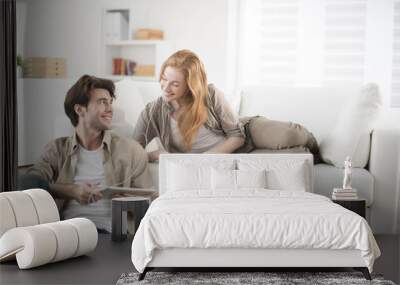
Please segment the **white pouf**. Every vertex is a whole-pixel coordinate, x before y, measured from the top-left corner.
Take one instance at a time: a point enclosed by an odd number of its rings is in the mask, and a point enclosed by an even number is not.
[[[60,217],[55,201],[47,191],[40,189],[30,189],[23,191],[17,191],[0,193],[0,262],[9,260],[16,259],[20,269],[26,269],[86,254],[96,248],[98,237],[97,229],[92,221],[84,218],[77,218],[63,221],[59,221]]]

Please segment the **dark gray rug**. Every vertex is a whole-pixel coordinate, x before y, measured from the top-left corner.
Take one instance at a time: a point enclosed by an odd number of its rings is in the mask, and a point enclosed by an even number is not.
[[[191,284],[221,284],[225,285],[240,284],[269,284],[273,285],[282,284],[287,285],[296,284],[326,284],[330,285],[357,284],[363,284],[396,285],[392,281],[384,280],[381,275],[372,275],[373,281],[366,280],[361,272],[148,272],[144,280],[138,281],[139,273],[132,273],[122,274],[116,285],[129,285],[138,284],[142,285],[149,284],[155,284],[159,285],[168,284],[176,285]]]

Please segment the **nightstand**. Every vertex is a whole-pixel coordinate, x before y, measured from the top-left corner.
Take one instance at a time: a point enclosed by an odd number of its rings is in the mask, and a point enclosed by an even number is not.
[[[345,208],[354,212],[361,216],[361,217],[366,218],[366,200],[364,199],[344,200],[339,200],[333,199],[332,201],[340,205]]]

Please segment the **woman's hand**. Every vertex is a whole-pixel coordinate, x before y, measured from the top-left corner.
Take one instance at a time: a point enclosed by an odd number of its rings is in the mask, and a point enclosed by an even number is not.
[[[244,144],[245,140],[244,138],[240,137],[230,137],[226,139],[226,140],[207,151],[204,153],[231,153],[233,152]]]
[[[148,151],[148,156],[149,162],[151,162],[158,161],[159,159],[160,154],[167,153],[169,153],[164,150],[165,149],[160,149],[155,151],[149,152]]]

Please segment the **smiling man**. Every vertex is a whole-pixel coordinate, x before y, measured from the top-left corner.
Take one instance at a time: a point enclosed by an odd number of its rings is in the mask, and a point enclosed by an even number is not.
[[[27,188],[27,180],[39,182],[55,197],[66,199],[62,212],[63,218],[86,217],[92,220],[99,229],[111,231],[111,201],[102,197],[100,189],[107,186],[116,186],[146,188],[152,187],[147,165],[147,156],[143,148],[135,141],[119,136],[110,130],[113,116],[113,105],[115,85],[112,81],[88,75],[84,75],[73,85],[67,93],[64,104],[65,112],[75,129],[73,136],[58,138],[48,144],[39,162],[29,169],[22,188]]]

